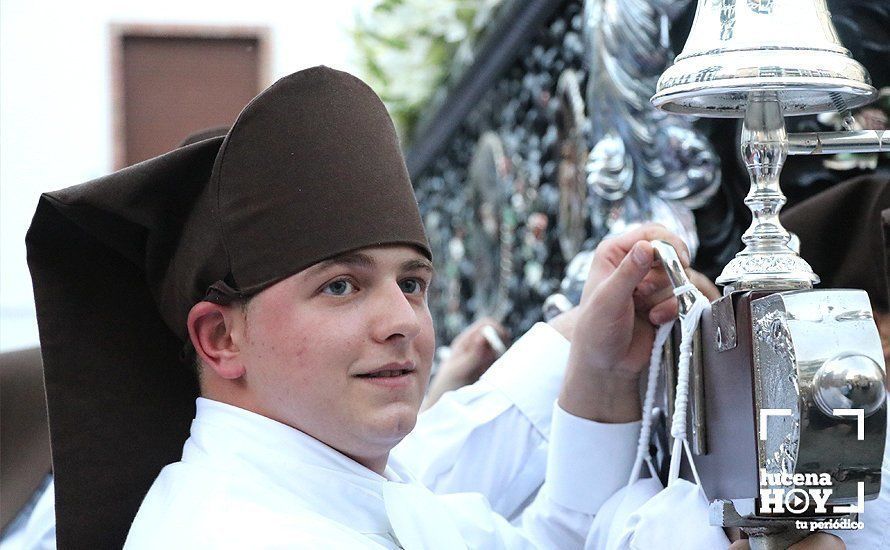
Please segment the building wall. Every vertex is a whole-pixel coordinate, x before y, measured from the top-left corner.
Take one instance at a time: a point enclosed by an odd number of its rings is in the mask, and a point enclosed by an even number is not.
[[[233,3],[193,0],[118,1],[90,0],[83,2],[1,0],[0,5],[0,352],[38,345],[30,277],[26,266],[24,237],[41,192],[71,186],[108,173],[112,170],[112,71],[109,44],[111,24],[131,24],[261,26],[270,29],[270,81],[300,69],[319,64],[347,70],[355,69],[348,29],[357,10],[366,10],[371,0],[343,0],[336,2],[257,0]]]

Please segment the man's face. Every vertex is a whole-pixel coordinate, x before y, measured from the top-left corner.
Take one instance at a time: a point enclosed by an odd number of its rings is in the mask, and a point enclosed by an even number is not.
[[[360,462],[384,454],[413,429],[430,372],[434,349],[434,333],[426,296],[432,273],[430,262],[411,246],[389,246],[364,249],[314,265],[258,293],[246,308],[239,353],[247,372],[241,379],[254,411],[299,429]]]

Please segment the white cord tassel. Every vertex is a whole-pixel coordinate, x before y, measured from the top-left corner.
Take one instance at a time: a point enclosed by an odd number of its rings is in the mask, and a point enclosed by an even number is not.
[[[687,313],[681,320],[681,338],[677,385],[675,394],[674,411],[671,426],[671,434],[674,438],[668,480],[668,487],[679,478],[679,472],[682,453],[685,452],[689,460],[692,471],[697,483],[700,482],[687,441],[686,422],[689,394],[689,378],[694,334],[699,324],[702,314],[709,309],[710,303],[705,296],[692,285],[685,285],[674,290],[675,294],[691,293],[696,297],[693,305]]]
[[[628,482],[629,486],[638,480],[643,461],[647,462],[651,473],[654,469],[649,458],[649,442],[651,433],[652,415],[658,378],[660,370],[663,346],[670,335],[674,322],[670,322],[659,326],[656,333],[650,360],[646,391],[642,409],[642,421],[635,462]]]

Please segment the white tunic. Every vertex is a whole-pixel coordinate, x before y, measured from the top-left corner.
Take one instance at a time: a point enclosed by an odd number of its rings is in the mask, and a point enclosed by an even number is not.
[[[534,343],[524,336],[476,384],[445,394],[433,408],[421,415],[418,426],[394,451],[395,456],[410,467],[425,484],[437,491],[480,491],[488,497],[496,511],[510,518],[517,518],[541,485],[548,470],[548,445],[551,435],[550,415],[544,412],[558,394],[568,356],[568,343],[552,328],[539,323],[528,333],[535,335]],[[647,506],[642,505],[658,492],[649,490],[634,506],[625,501],[616,515],[615,508],[626,498],[627,490],[617,494],[608,505],[609,519],[599,518],[589,541],[589,548],[606,548],[608,534],[624,532],[632,515],[641,511],[654,520],[642,524],[637,520],[634,528],[639,539],[658,539],[667,549],[673,540],[677,547],[689,550],[715,548],[711,539],[697,547],[691,542],[699,537],[713,536],[706,508],[679,505],[689,494],[667,493]],[[850,531],[830,531],[843,539],[848,550],[890,549],[890,434],[888,430],[882,466],[882,486],[878,499],[865,501],[865,511],[859,517],[865,529]],[[612,493],[627,481],[602,478],[603,493]],[[479,456],[497,457],[481,467],[485,475],[474,477],[471,470],[480,469]],[[551,351],[550,361],[542,362],[539,348]],[[728,540],[718,547],[730,545]],[[560,471],[572,471],[561,466]]]
[[[546,424],[548,448],[539,460],[548,464],[546,480],[535,498],[511,524],[491,510],[485,498],[478,494],[432,495],[394,455],[382,477],[318,441],[282,423],[224,404],[199,398],[190,438],[185,444],[182,461],[165,467],[148,493],[131,528],[125,548],[461,548],[582,548],[596,510],[628,476],[638,424],[605,425],[576,418],[554,406],[555,393],[533,399],[533,407],[504,418],[501,406],[491,409],[500,439],[493,447],[516,445],[507,438],[509,427],[522,428],[516,434],[521,448],[540,448],[538,440],[522,441]],[[528,368],[561,373],[569,345],[548,328],[541,325],[524,337],[502,365],[516,365],[515,376],[529,375]],[[516,463],[502,470],[490,465],[477,472],[478,485],[495,493],[510,486],[502,481],[504,470],[515,480]],[[433,452],[429,462],[442,464],[463,453],[444,444],[444,457]],[[524,381],[530,395],[541,389],[537,377]],[[526,404],[525,396],[514,393],[505,399]],[[483,393],[497,394],[495,403],[506,393],[490,388]],[[469,473],[471,464],[459,461],[456,467]],[[556,351],[547,345],[548,339],[561,345]],[[484,431],[485,423],[471,423]],[[522,462],[529,454],[519,451]],[[545,417],[532,419],[527,414]]]
[[[512,519],[527,505],[542,485],[547,467],[553,405],[559,393],[566,369],[570,348],[569,342],[553,328],[544,323],[538,323],[512,346],[476,383],[445,394],[433,407],[420,415],[416,429],[393,450],[392,456],[410,468],[420,481],[437,493],[479,492],[485,495],[496,512]],[[607,485],[602,492],[606,497],[622,486],[626,479],[606,477],[623,460],[633,463],[635,443],[610,440],[614,454],[606,464],[581,462],[554,466],[554,470],[571,470],[582,466],[598,472],[598,478]],[[624,426],[637,439],[639,422]],[[574,459],[572,455],[554,458],[562,463]]]

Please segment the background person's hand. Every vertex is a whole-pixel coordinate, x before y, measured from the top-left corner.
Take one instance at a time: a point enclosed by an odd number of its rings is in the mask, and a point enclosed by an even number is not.
[[[427,397],[423,405],[424,410],[434,404],[444,393],[476,382],[483,373],[490,367],[500,354],[485,335],[485,331],[493,329],[504,345],[509,345],[509,335],[505,328],[494,319],[486,317],[476,321],[463,330],[453,341],[450,346],[450,355],[443,361],[431,382]]]
[[[681,239],[659,224],[647,224],[619,236],[603,241],[597,248],[583,293],[571,339],[572,344],[568,368],[558,404],[572,415],[602,422],[627,422],[640,419],[640,408],[638,384],[641,373],[648,364],[654,339],[655,325],[670,321],[677,315],[677,302],[673,295],[669,280],[649,241],[656,239],[667,241],[676,249],[684,267],[689,266],[689,253]]]

